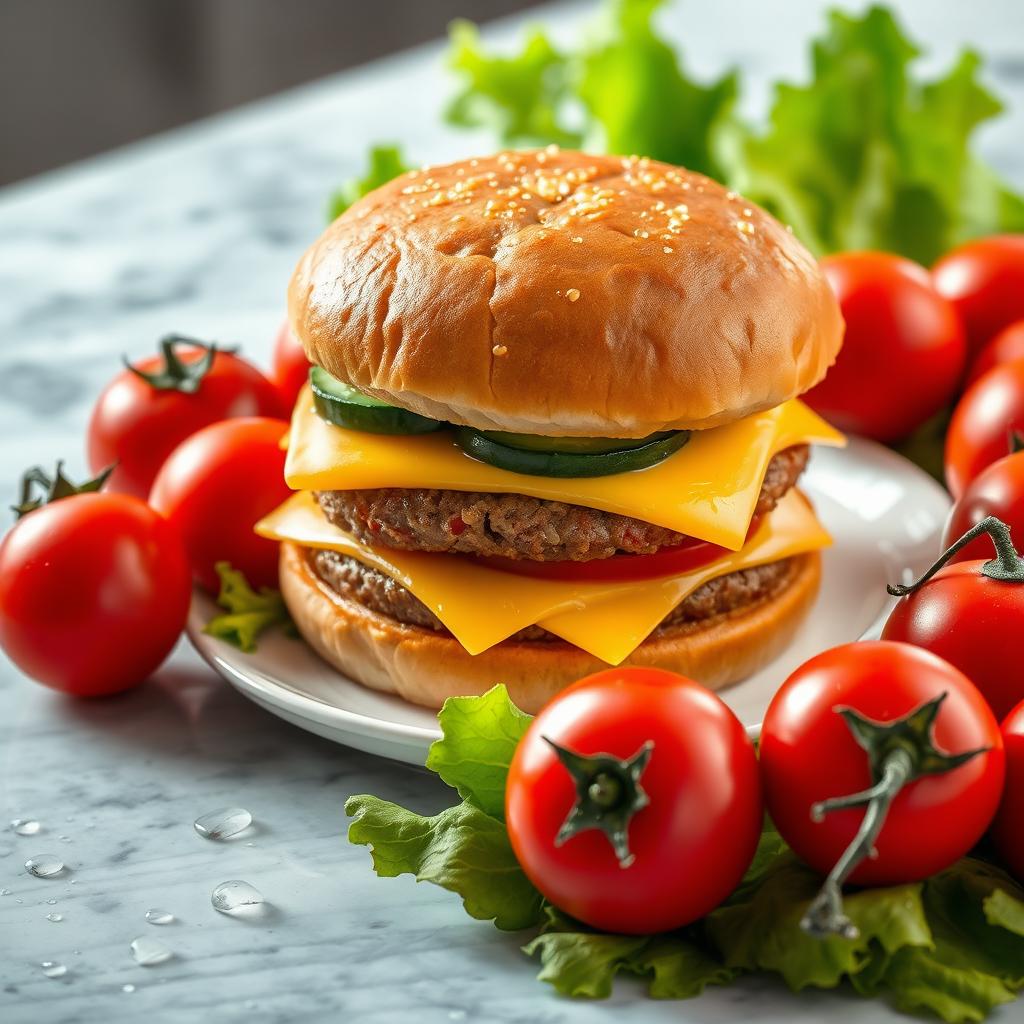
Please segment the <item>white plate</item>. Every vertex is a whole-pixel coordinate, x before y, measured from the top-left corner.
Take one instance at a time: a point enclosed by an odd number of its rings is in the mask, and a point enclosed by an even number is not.
[[[749,729],[756,729],[775,689],[794,668],[813,655],[841,643],[877,634],[892,603],[885,591],[886,583],[916,578],[936,558],[950,498],[929,476],[900,456],[872,442],[854,439],[846,450],[816,449],[801,484],[836,543],[824,553],[822,588],[818,600],[791,645],[778,659],[749,679],[720,693]],[[257,652],[249,655],[202,633],[202,627],[217,611],[208,597],[195,596],[187,631],[202,657],[240,691],[271,712],[304,729],[360,750],[422,766],[430,743],[439,735],[433,712],[366,689],[329,667],[301,642],[275,632],[261,638]]]

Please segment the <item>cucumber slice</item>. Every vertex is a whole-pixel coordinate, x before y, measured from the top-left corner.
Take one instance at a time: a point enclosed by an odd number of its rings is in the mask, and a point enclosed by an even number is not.
[[[544,451],[513,447],[493,440],[494,432],[490,436],[473,428],[456,428],[455,437],[461,448],[472,457],[499,468],[523,474],[567,478],[595,477],[645,469],[664,460],[683,447],[689,439],[689,431],[672,432],[665,436],[657,435],[654,440],[642,439],[641,446],[603,452],[582,453],[577,451]],[[550,439],[555,443],[563,439]]]
[[[658,440],[672,436],[675,431],[665,431],[656,433],[637,439],[580,437],[546,437],[542,435],[522,434],[491,431],[478,431],[487,439],[507,447],[530,451],[584,454],[601,454],[638,448]]]
[[[312,367],[310,371],[310,384],[317,413],[328,422],[345,428],[380,434],[420,434],[434,431],[444,426],[441,422],[386,403],[363,393],[332,376],[320,367]]]

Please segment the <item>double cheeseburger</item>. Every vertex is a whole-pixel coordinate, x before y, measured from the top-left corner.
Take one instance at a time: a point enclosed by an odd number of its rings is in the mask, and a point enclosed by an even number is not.
[[[822,378],[840,348],[843,326],[837,305],[812,256],[772,217],[706,177],[646,159],[595,156],[549,148],[415,170],[368,195],[335,221],[303,257],[289,286],[290,325],[315,366],[292,419],[286,473],[295,495],[257,527],[281,542],[281,590],[300,632],[328,662],[364,685],[428,706],[504,683],[519,706],[533,712],[566,683],[608,664],[644,664],[673,669],[715,688],[739,680],[770,660],[788,643],[815,598],[827,535],[796,486],[812,443],[841,444],[839,435],[796,398]]]

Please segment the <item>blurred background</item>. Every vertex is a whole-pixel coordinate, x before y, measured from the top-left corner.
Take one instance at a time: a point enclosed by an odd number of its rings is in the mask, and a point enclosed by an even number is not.
[[[0,185],[11,182],[372,59],[444,35],[449,22],[458,15],[484,21],[534,5],[534,0],[263,0],[0,0]]]

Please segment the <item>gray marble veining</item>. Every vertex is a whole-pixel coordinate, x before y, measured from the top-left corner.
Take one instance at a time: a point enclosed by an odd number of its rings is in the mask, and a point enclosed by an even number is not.
[[[566,1022],[615,1019],[692,1022],[841,1020],[849,1024],[895,1018],[882,1008],[839,993],[790,996],[775,981],[756,979],[683,1005],[640,1002],[638,986],[625,980],[609,1004],[571,1003],[535,983],[515,937],[466,918],[454,897],[408,879],[376,880],[365,850],[345,844],[343,802],[348,793],[371,791],[425,810],[442,806],[446,792],[431,776],[320,741],[260,711],[218,680],[183,643],[169,663],[139,691],[105,702],[75,703],[28,683],[7,663],[0,664],[0,881],[0,925],[0,1020],[7,1024],[89,1024],[101,1021],[292,1021],[296,1020]],[[299,253],[322,226],[326,195],[336,182],[359,168],[367,141],[401,139],[413,157],[427,162],[487,149],[487,138],[444,129],[436,116],[451,85],[441,72],[439,47],[428,47],[0,193],[0,493],[11,495],[23,467],[65,456],[74,470],[83,469],[82,436],[92,399],[123,353],[139,355],[170,329],[232,341],[264,360],[282,313],[284,284]],[[807,32],[821,23],[820,0],[780,3],[728,0],[718,5],[680,5],[664,21],[686,45],[690,68],[705,75],[737,62],[747,67],[753,109],[763,103],[766,82],[779,73],[797,74]],[[984,152],[1020,185],[1024,182],[1024,9],[1008,0],[955,4],[917,0],[900,5],[915,35],[933,47],[939,64],[966,40],[991,56],[991,79],[1013,110],[984,134]],[[209,905],[213,886],[232,877],[256,884],[269,902],[263,917],[253,922],[225,918]],[[197,814],[236,804],[252,811],[256,824],[246,833],[221,844],[203,840],[191,827]],[[148,969],[133,962],[128,943],[150,932],[175,952],[173,960]],[[23,869],[25,859],[55,852],[69,867],[58,879],[36,879]],[[563,39],[575,31],[580,6],[552,8],[551,17]],[[15,817],[38,817],[44,828],[37,836],[18,836],[6,824]],[[143,918],[154,905],[174,913],[175,922],[157,929]],[[63,977],[44,977],[43,960],[66,964]],[[517,21],[491,30],[496,39],[510,38]],[[1013,1007],[998,1019],[1022,1019]]]

